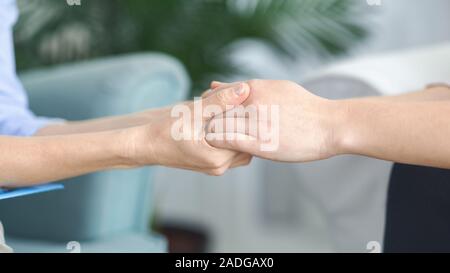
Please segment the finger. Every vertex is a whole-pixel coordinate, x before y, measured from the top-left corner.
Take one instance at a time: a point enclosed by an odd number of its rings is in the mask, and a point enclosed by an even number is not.
[[[260,149],[259,141],[255,137],[247,135],[236,133],[208,133],[206,136],[206,140],[211,146],[222,149],[226,149],[236,151],[247,153],[254,155],[258,155],[260,153]]]
[[[248,105],[242,104],[239,106],[235,107],[232,109],[228,109],[226,112],[214,115],[214,119],[237,118],[247,118],[253,120],[258,120],[259,115],[258,114],[258,106],[256,105]]]
[[[239,83],[240,82],[234,82],[228,83],[217,81],[212,81],[210,85],[211,90],[212,89],[215,89],[225,85],[231,85]]]
[[[211,94],[212,90],[213,89],[209,89],[205,91],[201,94],[201,98],[203,99],[207,97]]]
[[[250,119],[243,117],[230,117],[220,118],[216,117],[210,121],[206,129],[206,133],[237,133],[251,136],[258,137],[258,129],[263,128],[267,129],[267,124],[261,122],[254,119]]]
[[[215,169],[214,169],[210,167],[206,167],[203,165],[186,166],[186,165],[175,164],[170,166],[172,168],[188,170],[208,174],[214,173],[215,171],[222,170],[226,170],[237,160],[241,161],[241,157],[238,158],[238,156],[243,153],[240,153],[236,152],[227,150],[229,151],[223,151],[225,152],[229,152],[227,156],[228,160],[221,166]]]
[[[231,166],[240,153],[238,153],[228,159],[226,163],[219,167],[214,169],[208,169],[201,172],[204,172],[206,174],[214,176],[220,176],[224,174]],[[230,150],[229,152],[231,152]],[[234,153],[236,153],[235,151]]]
[[[244,153],[241,153],[237,155],[235,159],[232,163],[229,168],[235,168],[237,167],[249,165],[253,157],[252,155]]]
[[[222,113],[228,110],[232,109],[236,106],[242,104],[248,97],[250,93],[250,86],[246,83],[240,83],[228,86],[220,89],[215,92],[209,96],[202,100],[204,107],[210,106],[218,112]],[[210,119],[212,117],[203,117],[206,119]]]
[[[239,162],[241,162],[246,159],[246,158],[250,156],[249,154],[237,152],[236,153],[235,155],[230,162],[230,166],[234,165]]]
[[[211,90],[212,89],[215,89],[225,84],[228,84],[223,82],[217,81],[212,81],[210,85]]]
[[[240,82],[226,83],[216,81],[212,81],[210,85],[210,89],[206,90],[203,94],[202,92],[202,98],[206,98],[210,96],[212,94],[220,89],[226,88],[237,84]]]

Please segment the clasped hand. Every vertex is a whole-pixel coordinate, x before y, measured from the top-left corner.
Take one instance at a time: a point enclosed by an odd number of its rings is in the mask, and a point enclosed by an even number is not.
[[[131,158],[135,159],[135,165],[145,165],[149,163],[192,170],[213,175],[222,175],[227,169],[249,164],[253,155],[266,159],[289,162],[302,162],[327,158],[339,153],[336,137],[338,133],[336,122],[340,115],[339,111],[333,112],[337,108],[332,101],[314,95],[292,81],[253,80],[246,82],[227,84],[212,82],[210,90],[204,93],[201,100],[187,102],[182,105],[187,111],[193,113],[200,102],[204,110],[198,121],[194,118],[180,122],[191,126],[180,126],[184,137],[178,140],[174,136],[174,125],[181,121],[173,115],[173,107],[153,110],[150,115],[150,122],[140,129],[131,142]],[[276,109],[276,112],[262,113],[264,109]],[[217,110],[213,113],[206,111],[210,107]],[[261,134],[266,131],[270,134]]]

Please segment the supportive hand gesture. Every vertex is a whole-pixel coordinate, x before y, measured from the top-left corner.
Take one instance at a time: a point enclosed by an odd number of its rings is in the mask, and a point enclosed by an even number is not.
[[[263,158],[280,161],[297,162],[309,161],[328,158],[338,153],[336,149],[336,124],[341,115],[332,101],[317,96],[309,92],[297,84],[289,81],[265,80],[253,80],[246,82],[250,87],[250,97],[242,104],[247,108],[234,111],[230,111],[223,115],[217,116],[211,121],[207,129],[208,133],[207,137],[208,143],[217,148],[228,149],[252,154]],[[216,82],[212,83],[213,88],[230,86],[226,84]],[[203,97],[207,99],[214,96],[214,92],[208,92]]]
[[[129,157],[134,159],[136,165],[142,165],[155,164],[198,171],[212,175],[221,175],[229,168],[246,165],[250,162],[251,158],[249,154],[210,146],[205,139],[205,127],[214,116],[243,103],[248,97],[250,92],[249,87],[245,82],[216,88],[207,98],[153,111],[149,114],[150,122],[144,126],[134,128],[134,137],[130,139],[130,149],[131,153]]]

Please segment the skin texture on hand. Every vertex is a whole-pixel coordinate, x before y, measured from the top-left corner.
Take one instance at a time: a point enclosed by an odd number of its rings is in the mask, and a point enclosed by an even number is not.
[[[251,155],[235,151],[212,147],[205,139],[205,127],[214,116],[210,116],[202,115],[200,126],[188,128],[183,133],[192,136],[188,139],[175,140],[172,134],[172,127],[177,120],[177,118],[171,116],[171,107],[167,108],[154,110],[151,114],[151,120],[148,124],[128,129],[132,132],[133,137],[129,139],[129,149],[130,153],[128,157],[138,166],[152,164],[160,165],[197,171],[212,175],[221,175],[229,168],[250,164]],[[203,108],[210,106],[220,107],[221,111],[224,112],[232,107],[242,104],[248,97],[250,93],[250,87],[245,83],[240,83],[215,89],[211,96],[195,102],[186,102],[184,105],[194,113],[195,103],[202,103]]]
[[[243,106],[253,106],[258,109],[264,106],[278,105],[279,115],[275,117],[263,117],[259,115],[254,119],[244,116],[232,117],[222,116],[214,118],[208,127],[208,142],[214,147],[246,152],[266,159],[289,162],[302,162],[328,158],[336,154],[334,142],[335,123],[338,118],[338,112],[333,112],[338,109],[334,106],[334,102],[314,95],[295,83],[288,81],[264,80],[252,80],[247,82],[251,90],[249,98],[244,102]],[[260,149],[266,140],[259,133],[253,134],[247,130],[242,132],[242,128],[249,128],[249,123],[258,126],[266,123],[268,127],[275,122],[279,122],[279,132],[277,136],[279,140],[278,148],[272,151],[264,151]],[[212,84],[212,88],[221,84],[217,82]],[[237,124],[229,129],[227,124]],[[208,97],[212,93],[208,93],[203,96]],[[224,125],[217,128],[216,124]],[[229,134],[235,134],[231,138]],[[277,117],[278,121],[272,120]]]
[[[250,153],[260,157],[282,161],[300,162],[322,159],[341,154],[355,154],[402,163],[450,169],[450,128],[449,124],[450,110],[450,88],[446,86],[434,86],[421,91],[396,96],[360,98],[332,101],[315,96],[295,83],[283,81],[254,80],[247,83],[251,86],[251,95],[244,104],[249,105],[280,105],[279,125],[279,150],[268,152],[261,151],[259,144],[263,141],[258,135],[249,135],[246,129],[239,131],[235,125],[230,129],[225,126],[209,126],[207,138],[210,144],[217,147]],[[247,118],[235,117],[232,122],[246,125],[254,123],[259,124],[260,120],[256,119],[251,122]],[[227,134],[242,135],[241,140],[235,137],[229,141],[223,136]],[[216,117],[210,124],[228,124],[218,120],[224,117]],[[222,136],[222,140],[217,140],[217,135]],[[213,86],[222,85],[216,82]]]

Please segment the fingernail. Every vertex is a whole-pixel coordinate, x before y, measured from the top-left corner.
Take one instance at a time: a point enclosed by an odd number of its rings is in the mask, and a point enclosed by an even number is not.
[[[242,83],[238,85],[239,86],[234,87],[234,91],[237,96],[241,96],[245,91],[244,85]]]

